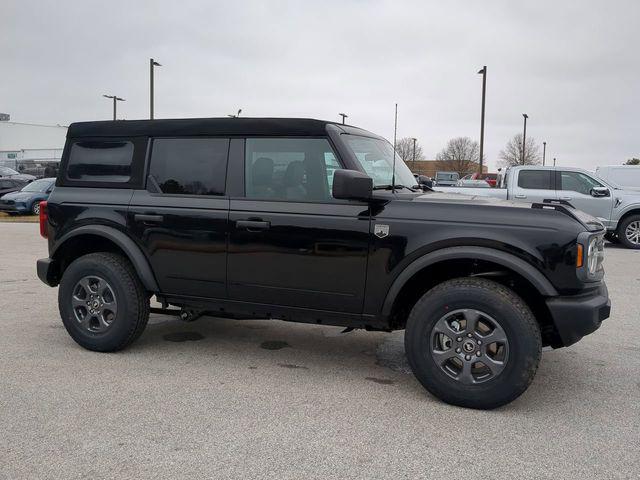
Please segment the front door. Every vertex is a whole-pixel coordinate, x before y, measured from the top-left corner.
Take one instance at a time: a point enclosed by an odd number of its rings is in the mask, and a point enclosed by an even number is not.
[[[225,195],[225,180],[230,139],[218,138],[157,138],[152,141],[146,190],[136,190],[131,201],[128,216],[129,226],[149,259],[162,293],[213,298],[226,298],[226,244],[228,229],[228,215],[229,199]]]
[[[245,157],[245,197],[230,199],[230,234],[228,264],[229,298],[246,302],[288,306],[348,313],[361,313],[363,305],[370,222],[369,208],[366,203],[336,200],[331,197],[331,187],[334,170],[341,166],[327,138],[263,138],[246,140]]]
[[[559,198],[570,202],[574,207],[587,213],[601,220],[607,227],[609,225],[613,203],[612,193],[609,190],[609,195],[596,197],[591,194],[594,187],[604,187],[604,185],[587,174],[580,172],[563,170],[558,172],[558,182]]]

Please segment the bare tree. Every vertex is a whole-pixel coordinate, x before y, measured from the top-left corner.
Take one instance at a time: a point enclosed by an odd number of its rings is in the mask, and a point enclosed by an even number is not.
[[[396,146],[396,151],[400,157],[407,163],[414,159],[414,154],[413,147],[414,143],[413,138],[405,137],[398,140]],[[416,141],[415,146],[415,160],[422,160],[423,156],[423,151],[418,141]]]
[[[447,145],[442,151],[437,154],[436,158],[440,163],[439,168],[445,170],[458,172],[461,177],[478,169],[479,157],[479,143],[468,137],[457,137],[448,141]]]
[[[500,161],[498,162],[499,166],[534,165],[540,164],[541,160],[539,150],[539,146],[533,137],[527,137],[524,155],[524,163],[523,161],[522,142],[523,138],[522,134],[519,133],[509,140],[504,148],[499,155]]]
[[[640,165],[640,158],[635,158],[635,157],[627,160],[624,164],[625,165]]]

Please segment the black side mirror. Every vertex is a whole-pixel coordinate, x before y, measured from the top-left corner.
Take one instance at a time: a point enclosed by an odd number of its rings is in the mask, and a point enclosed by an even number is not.
[[[373,189],[373,182],[372,178],[363,173],[353,170],[339,169],[334,171],[332,193],[333,197],[337,199],[360,200],[368,200],[371,198]]]
[[[591,195],[594,197],[608,197],[610,196],[610,192],[608,188],[604,187],[593,187],[591,190]]]

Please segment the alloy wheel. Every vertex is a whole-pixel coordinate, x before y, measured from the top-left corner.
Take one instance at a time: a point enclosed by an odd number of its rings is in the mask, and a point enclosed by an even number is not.
[[[472,385],[482,383],[495,378],[503,371],[508,361],[509,349],[509,343],[505,332],[496,320],[484,312],[473,309],[460,309],[448,313],[438,320],[432,330],[430,341],[430,352],[433,359],[443,372],[455,380],[465,385]]]
[[[81,327],[86,330],[93,333],[103,333],[111,327],[117,315],[117,301],[113,289],[105,279],[94,275],[84,277],[77,282],[73,290],[71,302],[75,318]]]
[[[627,226],[625,230],[625,236],[627,240],[631,243],[635,245],[640,245],[640,221],[636,221],[630,222]]]

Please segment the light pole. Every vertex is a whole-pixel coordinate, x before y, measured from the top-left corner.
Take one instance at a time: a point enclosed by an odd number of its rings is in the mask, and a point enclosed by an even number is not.
[[[546,141],[544,141],[543,144],[543,166],[545,166],[546,150]]]
[[[523,135],[522,148],[522,165],[526,164],[525,163],[526,140],[526,128],[528,116],[526,113],[523,113],[524,123]]]
[[[348,118],[348,115],[344,113],[339,113],[338,115],[342,117],[342,124],[345,124],[345,119]]]
[[[125,99],[119,97],[114,95],[103,95],[103,97],[108,98],[113,100],[113,120],[116,120],[116,102],[119,101],[125,101]]]
[[[150,58],[150,119],[154,119],[154,66],[163,66],[152,58]]]
[[[483,78],[482,83],[482,95],[481,118],[480,146],[479,159],[479,173],[482,174],[483,170],[484,141],[485,108],[486,84],[487,66],[483,66],[483,68],[477,73],[482,75]]]
[[[556,159],[554,156],[553,161],[553,165],[555,168],[556,164]]]
[[[413,150],[412,161],[414,170],[415,170],[416,152],[416,143],[417,139],[416,138],[412,138],[413,142]]]

